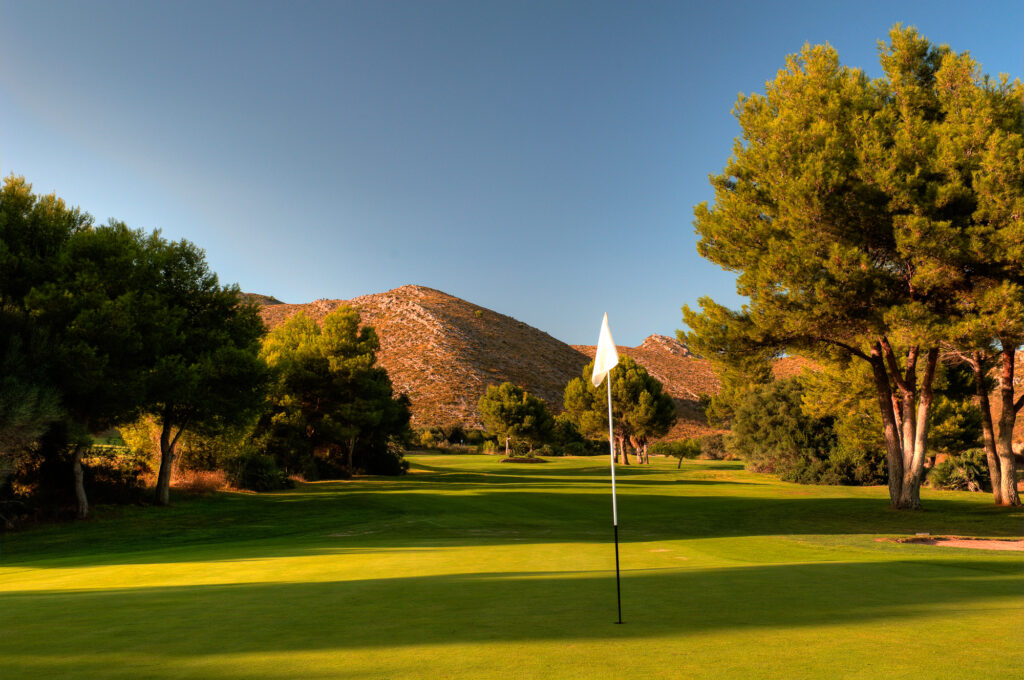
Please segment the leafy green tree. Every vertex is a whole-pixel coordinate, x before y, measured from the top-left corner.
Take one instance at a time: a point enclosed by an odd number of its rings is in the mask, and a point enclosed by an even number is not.
[[[887,479],[886,448],[872,378],[871,368],[865,362],[849,357],[838,357],[835,361],[823,363],[819,370],[805,372],[799,379],[803,392],[803,410],[807,417],[821,421],[828,419],[833,422],[837,445],[829,454],[829,463],[844,484],[885,484]]]
[[[259,384],[266,369],[256,353],[262,326],[254,307],[241,305],[237,289],[220,287],[201,250],[186,242],[168,243],[156,233],[148,235],[116,221],[95,228],[89,215],[68,207],[56,196],[35,196],[23,178],[6,179],[0,203],[0,327],[4,361],[22,367],[4,374],[8,395],[21,394],[18,412],[0,413],[0,428],[10,433],[16,423],[21,440],[40,438],[44,428],[52,429],[38,453],[55,459],[70,449],[79,516],[86,516],[89,510],[81,458],[92,433],[135,419],[142,411],[156,411],[163,423],[162,462],[157,488],[158,501],[166,504],[175,443],[185,428],[208,431],[233,423],[260,401]]]
[[[325,317],[321,326],[301,312],[265,336],[261,354],[273,371],[268,400],[269,407],[257,427],[258,441],[287,468],[297,472],[317,460],[339,466],[349,474],[354,473],[358,447],[395,460],[398,471],[402,471],[399,454],[386,446],[388,440],[406,435],[409,419],[408,399],[395,396],[386,371],[375,365],[379,342],[373,327],[359,327],[360,318],[356,310],[344,305]]]
[[[640,462],[646,462],[648,441],[665,435],[676,420],[674,405],[670,397],[662,391],[662,385],[630,357],[624,355],[610,373],[612,384],[613,433],[616,440],[616,458],[628,465],[629,461],[625,446],[628,441],[637,448]],[[606,386],[594,387],[590,379],[594,362],[590,361],[584,368],[581,377],[572,379],[564,390],[564,413],[584,436],[606,439],[608,431],[608,404]]]
[[[67,423],[62,430],[70,447],[79,517],[87,516],[89,509],[81,457],[91,441],[89,433],[102,431],[137,417],[145,402],[147,374],[153,366],[151,349],[146,346],[146,339],[155,336],[158,310],[146,286],[151,279],[146,270],[145,236],[140,232],[131,230],[121,224],[113,223],[106,226],[81,230],[70,239],[60,256],[61,267],[55,278],[34,288],[27,297],[30,314],[52,337],[52,352],[47,362],[48,380],[59,392]]]
[[[522,441],[529,445],[531,453],[534,446],[545,443],[552,435],[555,423],[544,401],[528,393],[520,387],[509,382],[504,382],[501,386],[490,385],[477,404],[486,432],[505,440],[505,456],[510,455],[510,443]]]
[[[93,217],[79,209],[70,207],[55,194],[37,195],[32,192],[32,186],[22,177],[11,174],[4,179],[0,195],[0,307],[7,311],[25,311],[28,295],[36,287],[55,280],[61,275],[61,255],[68,242],[75,234],[93,228]]]
[[[1019,80],[1010,81],[1005,75],[997,79],[982,75],[977,64],[967,55],[947,54],[936,77],[936,89],[945,114],[940,124],[940,165],[943,172],[953,178],[944,200],[965,204],[972,211],[962,239],[951,250],[959,258],[948,271],[958,284],[952,333],[946,346],[950,356],[970,367],[973,374],[975,395],[981,412],[985,452],[996,505],[1020,505],[1011,439],[1017,415],[1024,405],[1024,399],[1014,399],[1015,352],[1024,340],[1024,137],[1021,133],[1022,104],[1024,88]],[[996,386],[995,405],[989,399],[993,381]]]
[[[728,428],[734,414],[735,405],[750,389],[773,381],[771,362],[778,353],[777,349],[762,341],[749,338],[746,331],[752,327],[746,311],[738,313],[716,303],[709,297],[700,298],[702,313],[697,313],[687,306],[683,306],[683,320],[691,330],[687,333],[677,331],[678,340],[700,356],[709,360],[720,383],[719,391],[702,401],[709,424]]]
[[[680,469],[682,460],[698,458],[702,451],[701,443],[695,439],[685,439],[674,441],[662,441],[655,444],[651,447],[651,451],[656,455],[661,455],[667,457],[674,457],[678,459],[677,469]]]
[[[665,436],[677,420],[674,404],[670,396],[662,392],[662,385],[642,368],[638,366],[635,377],[626,372],[625,387],[632,391],[624,396],[633,406],[625,410],[623,416],[630,430],[629,441],[636,452],[639,463],[649,464],[648,448],[651,441]],[[613,385],[613,403],[615,398]]]
[[[93,218],[77,209],[70,208],[56,195],[37,196],[24,178],[11,175],[4,179],[0,194],[0,467],[9,471],[14,467],[13,460],[39,439],[50,426],[64,417],[59,394],[49,379],[47,363],[53,348],[49,334],[31,315],[28,308],[28,296],[33,289],[58,277],[61,253],[75,234],[90,227]]]
[[[187,241],[169,242],[154,233],[145,242],[146,255],[150,258],[153,279],[146,288],[156,307],[158,327],[149,326],[156,334],[146,339],[146,345],[152,353],[152,367],[147,374],[145,401],[160,423],[160,464],[156,488],[156,501],[163,506],[169,504],[169,489],[177,443],[185,431],[209,435],[251,420],[265,401],[266,363],[258,356],[264,328],[255,305],[243,303],[237,286],[220,286],[217,275],[209,269],[202,250]]]
[[[749,468],[759,472],[778,473],[783,480],[803,482],[831,481],[826,473],[831,450],[836,446],[832,419],[809,417],[803,410],[803,390],[798,380],[791,378],[756,387],[737,405],[733,426],[727,441],[731,449],[745,459]]]
[[[0,296],[3,330],[18,329],[4,339],[8,361],[12,351],[31,367],[14,375],[29,392],[50,397],[35,400],[40,415],[50,424],[35,450],[35,455],[56,464],[69,450],[79,517],[87,516],[89,508],[81,456],[91,441],[89,434],[135,416],[144,401],[144,377],[153,364],[144,338],[152,336],[154,307],[146,287],[149,280],[144,235],[117,223],[95,228],[91,217],[54,196],[35,196],[23,178],[7,177],[0,200]],[[53,419],[56,403],[60,413],[59,423]]]
[[[12,516],[8,515],[5,506],[15,503],[14,494],[10,482],[15,473],[31,459],[36,442],[54,425],[65,418],[58,395],[39,370],[40,352],[43,348],[21,324],[14,324],[15,316],[0,309],[0,521],[10,529],[14,525]]]
[[[965,137],[957,131],[958,87],[970,58],[930,44],[913,29],[895,28],[879,53],[884,77],[871,81],[861,71],[843,67],[831,47],[808,47],[790,58],[763,95],[741,97],[735,109],[743,132],[723,173],[712,178],[716,201],[695,208],[700,254],[738,274],[738,292],[750,298],[742,331],[748,340],[785,351],[810,354],[823,363],[851,355],[869,364],[885,442],[891,506],[918,509],[939,345],[948,338],[948,319],[957,312],[955,300],[971,285],[979,262],[975,245],[992,223],[979,209],[986,184],[971,173],[974,161],[958,151]],[[1016,152],[1006,117],[984,119],[997,140],[979,140],[978,151],[993,159],[999,150]],[[1018,85],[988,88],[986,96],[1001,99],[1000,110],[1019,110]],[[1017,225],[1020,219],[994,199],[990,203],[991,214]],[[1001,227],[999,241],[1014,253],[1010,232]],[[1001,199],[1018,190],[991,189]],[[993,173],[990,185],[1000,185]]]
[[[585,442],[584,438],[568,415],[564,412],[555,416],[552,432],[552,441],[556,446],[564,451],[568,446],[573,450],[583,450]]]
[[[61,420],[64,415],[60,405],[59,396],[37,369],[39,345],[33,343],[29,330],[14,322],[12,316],[0,310],[0,466],[4,466],[2,459],[11,459],[33,445],[52,424]],[[0,473],[0,486],[4,477]]]

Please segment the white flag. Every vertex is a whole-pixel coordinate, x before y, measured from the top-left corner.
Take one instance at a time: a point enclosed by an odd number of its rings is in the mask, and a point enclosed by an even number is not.
[[[593,386],[598,388],[609,372],[618,364],[619,357],[609,329],[607,313],[605,313],[603,320],[596,352],[592,380]]]

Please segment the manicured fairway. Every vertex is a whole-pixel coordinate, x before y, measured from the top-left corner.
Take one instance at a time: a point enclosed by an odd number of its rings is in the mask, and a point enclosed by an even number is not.
[[[557,459],[545,465],[507,465],[485,456],[412,456],[413,474],[401,479],[375,478],[304,485],[292,491],[263,495],[228,493],[202,499],[178,499],[172,508],[103,509],[88,523],[41,528],[0,537],[0,678],[595,678],[1024,678],[1024,554],[904,545],[874,539],[920,532],[1019,537],[1024,529],[1022,514],[993,508],[987,495],[926,491],[924,513],[889,512],[884,489],[795,486],[744,471],[735,463],[655,461],[650,469],[628,468],[618,473],[624,625],[615,625],[615,588],[606,459]]]

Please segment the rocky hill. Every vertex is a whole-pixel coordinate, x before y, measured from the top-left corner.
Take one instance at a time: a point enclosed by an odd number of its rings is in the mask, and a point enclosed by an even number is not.
[[[363,323],[374,326],[382,340],[378,362],[388,370],[397,391],[410,395],[414,426],[453,425],[481,427],[476,404],[488,385],[512,381],[544,399],[553,411],[560,412],[564,387],[570,379],[580,376],[584,365],[595,355],[596,346],[570,346],[518,320],[433,289],[409,285],[382,293],[345,300],[322,299],[306,304],[285,304],[268,295],[245,294],[246,299],[261,305],[261,314],[271,329],[301,310],[318,321],[344,303],[360,309]],[[618,346],[619,354],[631,356],[661,382],[674,401],[679,419],[667,438],[674,440],[718,431],[708,426],[699,407],[699,395],[717,393],[720,384],[708,361],[692,354],[683,344],[668,336],[651,335],[636,347]],[[797,356],[779,359],[773,367],[777,378],[790,377],[814,364]],[[1024,418],[1018,418],[1014,441],[1024,439]],[[1024,370],[1020,370],[1018,380],[1024,381]],[[1019,365],[1024,365],[1024,354],[1020,356]]]
[[[708,360],[697,357],[675,339],[661,335],[651,335],[636,347],[616,346],[619,354],[631,357],[661,383],[675,403],[678,421],[666,438],[677,439],[701,435],[718,431],[707,425],[699,404],[699,395],[705,393],[716,394],[720,387],[718,379],[714,373]],[[596,352],[596,346],[577,345],[573,347],[592,360]]]
[[[318,321],[342,304],[348,304],[360,310],[363,323],[375,327],[381,340],[379,363],[388,370],[396,390],[407,394],[411,398],[414,426],[459,424],[480,428],[476,405],[488,385],[511,381],[542,398],[555,410],[560,407],[565,384],[582,370],[588,359],[576,350],[545,333],[515,319],[430,288],[409,285],[386,292],[344,300],[319,300],[306,304],[272,304],[263,307],[262,313],[267,326],[274,327],[301,310]]]
[[[253,296],[253,300],[262,304],[262,316],[271,329],[301,310],[317,321],[341,305],[348,304],[360,310],[363,323],[375,327],[381,340],[379,363],[388,370],[397,392],[405,392],[411,398],[414,426],[462,424],[471,427],[481,427],[476,405],[488,385],[512,381],[545,400],[553,411],[561,411],[563,389],[569,380],[580,375],[585,364],[595,355],[595,346],[570,346],[518,320],[430,288],[408,285],[383,293],[342,300],[321,299],[307,304],[284,304],[268,296]],[[720,384],[708,361],[694,355],[674,338],[653,334],[637,347],[618,347],[620,354],[631,356],[660,381],[675,402],[679,420],[668,438],[688,437],[717,431],[707,425],[699,405],[699,395],[717,393]],[[799,372],[801,365],[798,359],[783,359],[777,366],[777,372],[784,375]]]
[[[254,293],[242,293],[241,295],[243,302],[253,303],[262,306],[283,304],[281,300],[271,296]]]

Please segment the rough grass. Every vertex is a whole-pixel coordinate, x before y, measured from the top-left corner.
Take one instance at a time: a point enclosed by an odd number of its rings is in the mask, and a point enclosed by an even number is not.
[[[402,479],[375,478],[307,484],[275,494],[222,493],[184,500],[169,508],[101,508],[95,519],[83,524],[44,527],[3,537],[0,556],[0,667],[4,678],[595,678],[953,678],[1019,677],[1024,660],[1019,638],[1024,612],[1024,570],[1020,554],[878,542],[877,537],[928,533],[999,537],[1021,536],[1022,513],[991,507],[988,495],[924,490],[924,513],[889,512],[884,489],[792,486],[725,462],[656,460],[650,469],[619,468],[618,475],[624,625],[615,625],[615,591],[607,463],[600,459],[558,459],[545,466],[503,466],[492,456],[413,456],[412,474]]]

